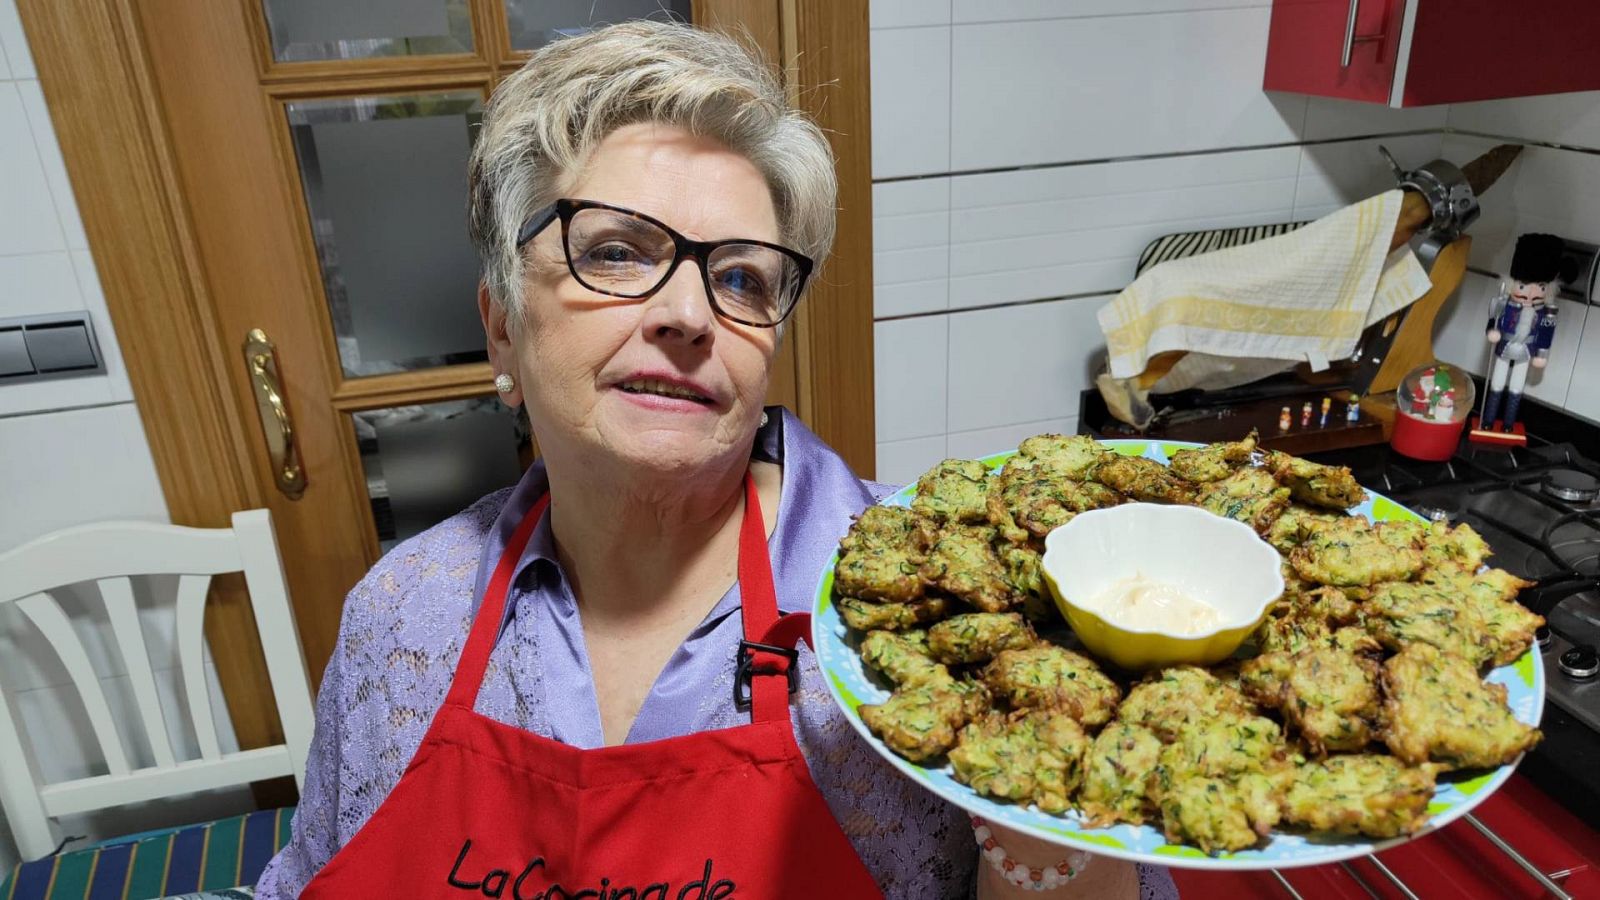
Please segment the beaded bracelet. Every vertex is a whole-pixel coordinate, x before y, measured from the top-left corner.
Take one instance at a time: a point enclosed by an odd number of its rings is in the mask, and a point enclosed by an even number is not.
[[[1052,867],[1043,869],[1027,867],[1009,856],[995,840],[992,832],[983,819],[973,815],[971,819],[976,841],[981,849],[981,854],[996,871],[1011,884],[1033,891],[1046,891],[1061,887],[1079,875],[1092,857],[1086,851],[1075,851]]]

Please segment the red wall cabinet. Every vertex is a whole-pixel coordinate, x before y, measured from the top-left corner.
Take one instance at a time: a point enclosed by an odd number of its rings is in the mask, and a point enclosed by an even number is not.
[[[1273,0],[1264,82],[1266,89],[1383,103],[1403,107],[1600,89],[1600,0]]]

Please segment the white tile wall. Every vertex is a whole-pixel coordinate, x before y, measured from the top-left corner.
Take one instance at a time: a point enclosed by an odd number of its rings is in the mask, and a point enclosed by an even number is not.
[[[888,484],[903,485],[915,480],[924,472],[946,457],[946,437],[942,435],[877,443],[875,480]]]
[[[951,21],[951,0],[872,0],[869,4],[869,27],[873,29],[897,27],[912,27],[932,25],[948,25]]]
[[[950,457],[967,458],[979,458],[1015,448],[1025,438],[1044,433],[1072,434],[1076,432],[1077,416],[1023,423],[992,428],[952,432],[946,438],[946,451]]]
[[[0,82],[0,172],[5,174],[0,179],[0,255],[35,253],[67,249],[51,198],[44,169],[34,142],[17,82]]]
[[[1596,421],[1600,421],[1600,314],[1591,308],[1582,328],[1580,343],[1582,353],[1574,355],[1574,365],[1571,375],[1571,384],[1565,404],[1568,409]],[[1572,324],[1564,320],[1559,327],[1566,328]],[[1562,315],[1567,314],[1564,308]]]
[[[875,179],[950,171],[951,123],[951,28],[947,26],[877,29],[870,31],[872,123],[872,169]]]
[[[33,61],[22,27],[15,0],[0,0],[0,47],[4,50],[9,66],[11,78],[28,79],[36,77]]]
[[[1089,297],[949,314],[950,330],[948,431],[971,431],[1033,421],[1077,416],[1080,391],[1092,381],[1091,371],[1103,341],[1094,314],[1110,297]]]
[[[1600,91],[1595,91],[1450,105],[1447,125],[1456,129],[1591,149],[1600,149]]]
[[[874,325],[875,359],[893,360],[891,365],[878,367],[875,382],[876,439],[880,443],[945,434],[946,430],[947,379],[949,372],[949,319],[941,316],[926,317],[880,322]]]
[[[1444,105],[1395,109],[1384,105],[1321,97],[1309,97],[1303,139],[1313,141],[1378,134],[1389,134],[1412,131],[1433,131],[1445,126],[1449,107]]]
[[[955,171],[1294,142],[1304,122],[1306,104],[1303,96],[1266,94],[1259,89],[1270,12],[1266,6],[1184,12],[954,26],[952,62],[951,167]]]
[[[941,177],[875,184],[873,188],[874,316],[879,319],[938,311],[949,307],[950,178]]]
[[[1076,18],[1173,12],[1189,12],[1209,9],[1270,6],[1270,0],[954,0],[953,16],[956,23],[971,23]]]
[[[87,250],[87,240],[61,152],[39,82],[35,80],[23,80],[16,83],[57,215],[68,249]]]
[[[1442,156],[1442,137],[1436,133],[1413,136],[1396,136],[1306,145],[1300,149],[1301,161],[1295,194],[1293,219],[1315,219],[1354,202],[1394,187],[1394,178],[1378,149],[1379,145],[1386,147],[1403,167],[1413,168]]]

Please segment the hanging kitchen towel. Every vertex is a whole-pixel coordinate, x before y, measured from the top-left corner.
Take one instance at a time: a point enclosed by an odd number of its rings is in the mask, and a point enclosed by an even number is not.
[[[1404,194],[1398,188],[1337,211],[1298,230],[1245,245],[1164,262],[1146,271],[1097,314],[1109,351],[1110,378],[1128,380],[1143,373],[1152,357],[1172,350],[1200,354],[1183,372],[1184,387],[1217,388],[1241,383],[1270,372],[1305,360],[1315,369],[1352,354],[1363,329],[1416,300],[1430,288],[1428,276],[1408,246],[1389,252]],[[1161,389],[1178,389],[1163,379]]]

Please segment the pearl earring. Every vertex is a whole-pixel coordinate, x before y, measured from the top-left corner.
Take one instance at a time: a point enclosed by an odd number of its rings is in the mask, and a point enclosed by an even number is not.
[[[760,422],[761,427],[764,427],[768,425],[769,417],[767,413],[763,411]]]
[[[513,376],[507,373],[501,373],[495,376],[494,383],[495,387],[498,392],[503,394],[511,392],[515,386],[515,382]]]

